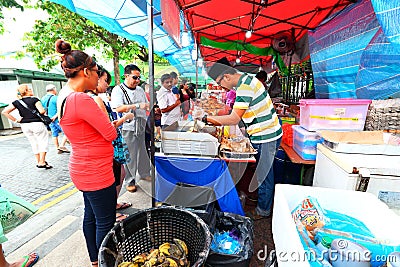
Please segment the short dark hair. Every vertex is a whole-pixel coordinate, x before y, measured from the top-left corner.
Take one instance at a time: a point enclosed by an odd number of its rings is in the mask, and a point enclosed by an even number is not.
[[[105,74],[107,75],[107,77],[106,81],[109,85],[110,84],[112,80],[111,75],[104,67],[98,64],[98,68],[100,73],[99,78]]]
[[[178,75],[177,73],[173,71],[173,72],[170,73],[171,78],[173,79],[177,79]]]
[[[256,78],[260,80],[265,82],[266,81],[268,80],[268,74],[263,70],[259,71],[255,76]]]
[[[172,78],[171,74],[165,73],[167,74],[163,74],[161,77],[161,82],[162,84],[165,80],[170,79]]]
[[[141,72],[140,68],[137,66],[133,64],[127,64],[129,65],[125,66],[124,70],[124,74],[131,74],[132,71],[137,71]]]

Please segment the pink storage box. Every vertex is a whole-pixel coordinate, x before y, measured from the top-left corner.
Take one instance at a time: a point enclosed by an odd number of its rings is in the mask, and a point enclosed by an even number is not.
[[[300,108],[300,125],[309,131],[326,130],[358,131],[362,131],[364,128],[368,107],[371,102],[369,99],[301,99],[299,104]]]

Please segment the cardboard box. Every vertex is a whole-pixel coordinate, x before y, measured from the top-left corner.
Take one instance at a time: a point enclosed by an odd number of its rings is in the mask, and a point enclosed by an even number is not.
[[[319,131],[319,133],[324,139],[324,145],[329,148],[335,152],[352,153],[360,154],[391,155],[400,155],[400,146],[395,139],[395,137],[389,133],[385,133],[382,131],[363,131],[349,132],[327,131]]]
[[[299,260],[298,255],[304,258],[305,252],[292,217],[291,212],[305,197],[310,196],[315,197],[318,201],[322,208],[338,212],[349,215],[363,222],[378,239],[388,242],[387,244],[394,244],[398,245],[400,242],[400,231],[397,229],[400,224],[400,216],[397,215],[373,195],[369,193],[325,188],[302,186],[283,184],[277,184],[275,188],[275,192],[272,225],[272,230],[274,238],[275,247],[279,267],[286,267],[311,266],[307,260]]]

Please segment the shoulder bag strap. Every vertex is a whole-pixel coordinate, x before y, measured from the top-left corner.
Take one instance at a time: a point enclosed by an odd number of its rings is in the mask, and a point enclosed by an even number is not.
[[[123,84],[120,84],[120,87],[124,94],[126,99],[127,99],[128,104],[133,104],[128,94],[127,93],[126,89],[121,85]]]
[[[64,109],[68,95],[62,102],[60,110],[60,117],[59,119],[60,121],[64,113]]]
[[[21,100],[23,99],[20,99],[18,100],[20,104],[32,113],[36,115],[40,115],[39,114],[36,110],[34,110],[28,107],[26,103],[23,101]]]
[[[49,105],[49,103],[51,99],[54,95],[51,95],[48,100],[46,104],[46,111],[48,109]]]
[[[126,89],[121,85],[123,84],[120,84],[120,87],[124,94],[126,98],[128,103],[131,104],[133,104],[128,94],[127,93]],[[134,114],[135,118],[136,116],[136,112],[134,109],[132,113]]]

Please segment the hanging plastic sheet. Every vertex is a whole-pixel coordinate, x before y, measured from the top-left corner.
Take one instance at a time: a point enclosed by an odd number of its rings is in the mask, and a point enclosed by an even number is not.
[[[391,44],[396,45],[400,45],[400,19],[399,21],[400,13],[400,1],[376,0],[371,0],[371,2],[375,11],[376,16],[381,26],[384,33],[387,37]]]
[[[313,32],[309,32],[310,51],[316,91],[316,98],[356,98],[355,81],[359,68],[360,59],[365,48],[368,44],[379,28],[379,24],[376,18],[370,1],[364,1],[345,10],[335,18],[323,25]]]
[[[358,98],[375,99],[383,99],[400,97],[400,76],[399,72],[400,66],[400,47],[392,44],[382,30],[381,28],[372,39],[370,43],[363,52],[360,61],[360,69],[357,75],[355,83],[356,87],[356,94]]]
[[[356,98],[381,99],[400,96],[400,76],[398,71],[400,67],[400,36],[399,31],[400,1],[365,0],[345,10],[335,18],[319,27],[316,31],[309,33],[311,58],[314,74],[316,93],[316,98]]]

